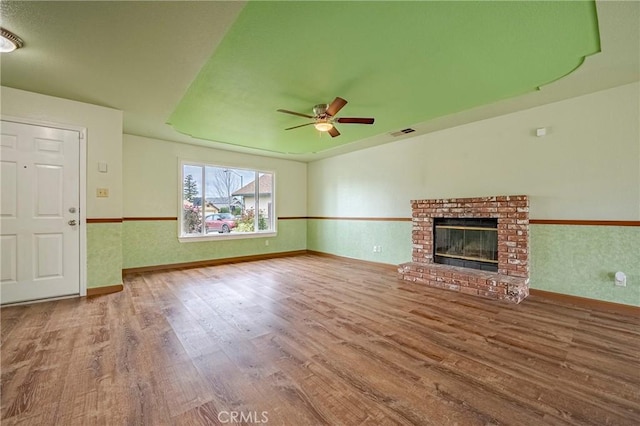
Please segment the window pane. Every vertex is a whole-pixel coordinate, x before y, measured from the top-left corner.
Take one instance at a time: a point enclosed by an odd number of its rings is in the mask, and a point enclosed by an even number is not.
[[[242,207],[241,198],[234,193],[241,189],[244,184],[246,171],[213,166],[205,166],[205,185],[206,189],[205,206],[205,229],[207,234],[226,234],[238,232],[238,222],[242,214]]]
[[[258,173],[256,172],[249,183],[244,186],[242,190],[237,192],[242,197],[244,209],[240,225],[238,227],[238,232],[248,232],[273,231],[273,203],[272,199],[273,175],[269,173]],[[258,183],[256,186],[256,176]]]
[[[202,233],[202,167],[198,166],[186,165],[183,168],[183,192],[182,215],[182,234],[192,235]]]

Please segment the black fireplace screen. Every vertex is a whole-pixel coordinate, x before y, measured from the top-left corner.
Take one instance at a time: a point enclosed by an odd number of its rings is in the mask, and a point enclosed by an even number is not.
[[[473,218],[434,218],[434,262],[444,264],[490,271],[498,271],[497,224],[497,219]]]

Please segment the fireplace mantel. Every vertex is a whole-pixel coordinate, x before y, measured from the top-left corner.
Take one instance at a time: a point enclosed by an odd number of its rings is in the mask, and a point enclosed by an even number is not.
[[[503,196],[425,200],[412,200],[412,262],[399,265],[398,272],[401,279],[430,286],[513,303],[518,303],[528,296],[529,270],[528,258],[529,250],[529,198],[525,195]],[[434,250],[433,229],[434,218],[495,218],[498,222],[498,272],[491,272],[433,263]]]

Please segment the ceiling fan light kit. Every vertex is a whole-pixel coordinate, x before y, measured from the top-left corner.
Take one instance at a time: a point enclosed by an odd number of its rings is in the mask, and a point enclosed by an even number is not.
[[[318,122],[314,123],[314,127],[319,131],[327,132],[328,131],[332,128],[333,128],[333,124],[327,120],[319,120]]]
[[[324,132],[328,132],[331,137],[337,137],[341,133],[335,128],[334,123],[363,124],[374,124],[374,118],[336,118],[335,116],[347,103],[347,101],[337,96],[331,104],[317,104],[312,108],[313,116],[292,111],[281,109],[276,111],[306,118],[313,119],[313,122],[287,128],[284,130],[289,130],[313,124],[318,131]]]

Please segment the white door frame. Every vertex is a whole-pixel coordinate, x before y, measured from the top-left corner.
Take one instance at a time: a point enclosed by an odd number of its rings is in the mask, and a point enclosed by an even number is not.
[[[64,124],[13,116],[0,115],[0,120],[14,123],[55,128],[63,130],[75,131],[79,133],[79,193],[80,191],[79,222],[79,247],[80,251],[79,266],[79,297],[86,296],[87,288],[87,263],[86,240],[86,213],[87,159],[87,128],[79,126]]]

